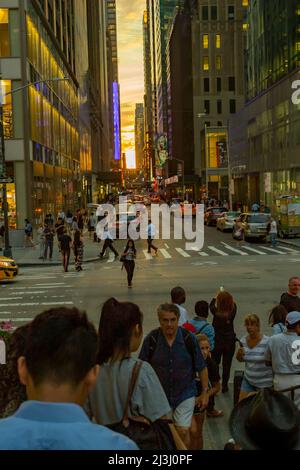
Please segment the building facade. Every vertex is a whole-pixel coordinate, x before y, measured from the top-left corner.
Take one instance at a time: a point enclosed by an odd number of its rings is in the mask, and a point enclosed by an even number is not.
[[[9,221],[11,228],[23,228],[25,218],[30,219],[34,225],[40,223],[48,212],[55,215],[61,210],[74,212],[78,207],[86,207],[87,203],[100,200],[110,191],[108,181],[101,177],[109,172],[112,155],[110,148],[108,80],[107,59],[106,12],[104,3],[95,0],[4,0],[0,2],[0,61],[1,85],[4,96],[4,120],[7,173],[13,179],[13,183],[8,185]]]
[[[56,213],[64,208],[74,210],[79,205],[81,189],[80,182],[80,160],[78,94],[79,85],[75,71],[74,2],[70,0],[62,1],[11,0],[1,2],[0,15],[1,29],[0,70],[2,78],[1,84],[4,94],[12,92],[4,97],[4,105],[5,149],[8,175],[13,178],[14,184],[8,185],[9,221],[11,228],[22,228],[26,217],[36,225],[47,212]],[[51,78],[60,79],[41,83],[33,83]],[[25,89],[13,92],[20,87]]]
[[[143,17],[143,49],[144,71],[144,162],[143,166],[146,171],[146,180],[150,185],[153,175],[153,128],[152,105],[151,69],[151,60],[150,37],[150,28],[149,5],[150,0],[147,0],[147,8],[144,12]]]
[[[112,154],[111,161],[111,168],[117,170],[121,168],[121,127],[120,123],[121,119],[120,104],[120,89],[118,73],[118,60],[117,37],[116,0],[105,0],[106,16],[107,51],[108,83],[110,127],[111,153]]]
[[[135,109],[135,146],[136,168],[138,170],[143,168],[144,152],[144,105],[141,103],[137,103]]]
[[[180,194],[185,198],[187,193],[191,199],[195,199],[196,194],[198,194],[199,178],[195,173],[194,144],[193,109],[193,84],[192,67],[191,10],[190,5],[187,1],[183,7],[177,7],[174,12],[174,16],[169,25],[167,37],[167,51],[166,55],[167,67],[168,118],[168,138],[169,150],[168,177],[178,176],[178,183],[167,184],[167,192],[171,195]],[[182,193],[185,188],[185,194]]]
[[[248,0],[193,0],[189,2],[193,11],[192,16],[193,86],[194,130],[195,173],[201,176],[202,186],[201,198],[210,197],[217,199],[229,199],[228,164],[228,140],[227,131],[229,118],[244,106],[244,59],[245,33],[247,29],[246,16]]]
[[[230,120],[230,159],[234,184],[233,202],[241,201],[250,207],[253,202],[261,202],[275,210],[277,198],[284,195],[300,195],[300,104],[292,101],[296,81],[300,79],[300,15],[299,2],[295,0],[287,2],[265,0],[267,1],[249,1],[248,22],[250,27],[247,32],[246,66],[247,72],[247,101],[244,109]]]

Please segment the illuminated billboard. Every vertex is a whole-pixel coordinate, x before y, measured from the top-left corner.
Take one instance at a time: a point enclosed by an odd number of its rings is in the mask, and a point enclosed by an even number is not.
[[[114,159],[119,161],[121,158],[121,152],[120,131],[120,110],[119,89],[119,85],[117,82],[113,82],[113,102],[114,124]]]

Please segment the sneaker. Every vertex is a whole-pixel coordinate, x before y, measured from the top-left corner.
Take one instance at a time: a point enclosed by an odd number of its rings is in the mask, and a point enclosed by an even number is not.
[[[214,410],[208,411],[206,412],[206,416],[209,418],[216,418],[224,416],[224,412],[220,410],[212,409]]]

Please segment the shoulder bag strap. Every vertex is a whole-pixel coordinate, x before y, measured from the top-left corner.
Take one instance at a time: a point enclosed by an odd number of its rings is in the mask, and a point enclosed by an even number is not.
[[[206,322],[206,324],[205,322],[203,326],[202,324],[202,326],[199,330],[197,334],[197,335],[201,333],[206,327],[208,324],[208,322]]]
[[[138,361],[135,365],[132,372],[131,379],[129,384],[127,400],[126,403],[123,417],[122,421],[128,422],[130,404],[133,393],[138,377],[140,369],[142,365],[142,361]]]

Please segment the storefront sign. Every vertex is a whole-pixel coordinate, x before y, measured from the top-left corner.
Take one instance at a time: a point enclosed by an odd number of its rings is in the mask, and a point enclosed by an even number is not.
[[[157,136],[156,145],[156,167],[160,168],[164,167],[165,164],[168,158],[168,144],[167,135],[165,134],[161,134]]]
[[[174,176],[165,180],[165,184],[168,185],[176,183],[180,182],[179,181],[178,176]]]

